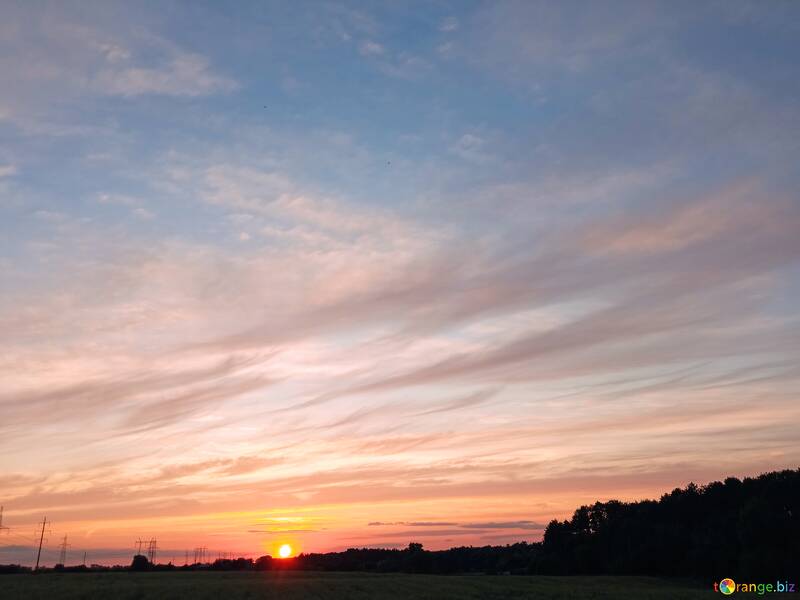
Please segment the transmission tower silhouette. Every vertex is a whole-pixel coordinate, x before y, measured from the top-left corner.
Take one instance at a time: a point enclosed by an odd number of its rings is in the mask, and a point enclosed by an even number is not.
[[[206,554],[209,548],[205,547],[196,547],[194,550],[194,564],[204,564],[206,560]]]
[[[68,547],[71,545],[67,543],[67,535],[65,534],[61,543],[60,546],[59,564],[64,565],[66,564],[66,552]]]
[[[10,528],[3,525],[3,506],[0,506],[0,533],[2,533],[4,529],[8,535],[10,531]]]
[[[157,540],[154,538],[150,538],[148,545],[148,552],[147,556],[150,563],[155,564],[156,555],[157,551]]]

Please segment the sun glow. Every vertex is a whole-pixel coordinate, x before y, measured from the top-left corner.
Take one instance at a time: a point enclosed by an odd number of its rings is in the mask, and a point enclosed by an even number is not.
[[[291,556],[292,554],[292,547],[288,544],[284,544],[280,546],[278,553],[281,558],[287,558]]]

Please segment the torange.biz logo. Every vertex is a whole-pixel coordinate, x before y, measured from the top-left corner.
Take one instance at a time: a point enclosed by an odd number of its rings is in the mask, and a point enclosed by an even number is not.
[[[732,578],[726,578],[714,584],[714,590],[725,595],[730,595],[735,592],[746,593],[754,593],[761,595],[768,593],[793,593],[798,591],[795,584],[787,581],[778,581],[775,583],[757,583],[736,583]]]

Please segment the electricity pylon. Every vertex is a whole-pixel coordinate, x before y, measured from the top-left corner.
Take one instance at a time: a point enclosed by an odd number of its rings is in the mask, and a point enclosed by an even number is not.
[[[60,563],[63,567],[66,563],[66,553],[67,549],[70,545],[67,542],[67,535],[65,534],[61,543],[60,548],[59,565]]]
[[[0,532],[1,534],[4,529],[8,535],[10,528],[3,525],[3,506],[0,506]]]
[[[157,549],[157,540],[153,538],[148,542],[148,559],[150,563],[155,564],[156,555]]]

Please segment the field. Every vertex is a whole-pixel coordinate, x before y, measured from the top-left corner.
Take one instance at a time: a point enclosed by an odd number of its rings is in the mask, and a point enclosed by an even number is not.
[[[711,591],[711,582],[706,586],[653,578],[625,577],[442,576],[387,574],[289,572],[279,573],[240,573],[191,572],[187,573],[123,573],[12,575],[0,576],[0,599],[49,600],[107,599],[140,600],[260,599],[269,600],[450,600],[558,599],[597,600],[627,598],[639,600],[675,600],[708,597]]]

